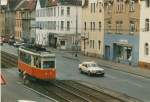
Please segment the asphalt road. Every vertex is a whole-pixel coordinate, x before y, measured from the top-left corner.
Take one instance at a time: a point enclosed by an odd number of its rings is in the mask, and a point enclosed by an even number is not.
[[[36,93],[25,86],[23,84],[22,80],[18,75],[17,68],[13,68],[9,69],[2,69],[2,73],[6,81],[6,85],[2,85],[1,88],[1,102],[17,102],[17,100],[27,100],[39,102],[52,102],[52,101]]]
[[[88,82],[96,86],[99,86],[114,90],[115,91],[127,94],[128,95],[142,100],[145,102],[150,102],[150,87],[149,89],[150,83],[150,79],[149,79],[135,75],[124,72],[119,71],[111,69],[105,68],[105,77],[90,77],[84,74],[80,74],[78,70],[78,65],[80,62],[76,60],[73,60],[62,57],[61,53],[57,52],[56,54],[56,58],[57,62],[56,61],[57,73],[57,79],[62,80],[78,80]],[[8,46],[3,46],[2,50],[6,49],[4,50],[10,51]],[[11,52],[14,50],[12,49],[10,50],[12,50]]]

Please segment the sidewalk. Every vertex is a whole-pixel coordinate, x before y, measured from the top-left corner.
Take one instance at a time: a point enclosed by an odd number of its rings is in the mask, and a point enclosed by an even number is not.
[[[71,52],[63,51],[57,51],[63,54],[62,55],[62,56],[69,59],[76,60],[81,62],[86,61],[94,61],[100,66],[107,68],[111,68],[111,69],[120,71],[125,72],[136,75],[150,79],[150,70],[141,68],[139,67],[134,67],[129,65],[118,63],[113,62],[111,61],[107,61],[103,59],[91,57],[85,56],[79,53],[78,52],[78,56],[76,57],[74,56],[76,55]]]

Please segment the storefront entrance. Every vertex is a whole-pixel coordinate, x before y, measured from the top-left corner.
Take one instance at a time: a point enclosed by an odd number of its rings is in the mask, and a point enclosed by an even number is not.
[[[113,58],[116,60],[126,62],[130,62],[132,59],[132,46],[131,46],[127,44],[123,44],[115,43],[113,44],[114,48],[113,46],[114,50],[114,54]]]

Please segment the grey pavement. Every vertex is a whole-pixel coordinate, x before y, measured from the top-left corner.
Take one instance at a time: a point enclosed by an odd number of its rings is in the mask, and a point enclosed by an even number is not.
[[[98,58],[91,57],[87,56],[85,56],[79,52],[78,51],[78,55],[76,58],[75,55],[73,52],[63,51],[57,51],[61,53],[62,53],[62,56],[66,58],[81,61],[79,62],[86,61],[95,61],[98,65],[106,68],[110,68],[112,69],[121,71],[129,73],[143,77],[148,78],[150,79],[150,70],[134,66],[132,66],[125,64],[118,63],[102,59]],[[54,50],[56,51],[58,50]]]

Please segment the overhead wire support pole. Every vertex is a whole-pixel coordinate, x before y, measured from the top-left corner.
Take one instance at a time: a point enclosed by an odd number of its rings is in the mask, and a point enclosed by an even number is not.
[[[75,41],[76,39],[75,43],[76,47],[75,57],[79,56],[77,54],[78,49],[77,44],[78,44],[77,41],[78,34],[77,36],[78,32],[78,14],[77,9],[78,11],[77,4],[77,0],[76,1],[76,6],[75,4],[76,8],[76,37]]]

